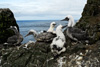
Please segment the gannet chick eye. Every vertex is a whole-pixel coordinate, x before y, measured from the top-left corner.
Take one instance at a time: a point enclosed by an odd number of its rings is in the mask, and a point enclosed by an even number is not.
[[[69,16],[66,16],[65,20],[64,18],[63,21],[68,21],[73,18],[71,15],[67,15]]]
[[[16,26],[13,27],[17,30],[18,30]]]
[[[54,22],[52,22],[51,25],[56,25],[56,23]]]
[[[69,21],[69,17],[67,17],[63,20],[65,20]]]
[[[68,15],[66,18],[66,19],[70,19],[74,17],[70,16],[72,15]]]

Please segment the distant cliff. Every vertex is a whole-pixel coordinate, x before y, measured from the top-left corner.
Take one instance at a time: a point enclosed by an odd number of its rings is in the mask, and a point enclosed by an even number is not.
[[[13,14],[11,10],[7,8],[2,9],[4,8],[0,8],[0,43],[2,43],[6,42],[7,38],[13,35],[14,34],[13,31],[8,31],[7,28],[9,28],[11,26],[17,26],[18,30],[19,28],[17,24]]]

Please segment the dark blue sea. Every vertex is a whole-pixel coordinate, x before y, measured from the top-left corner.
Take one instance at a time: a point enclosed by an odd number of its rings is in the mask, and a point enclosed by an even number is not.
[[[48,30],[49,26],[50,28],[50,23],[52,22],[56,22],[56,24],[57,24],[55,28],[60,24],[65,25],[67,24],[67,21],[53,20],[17,20],[17,24],[18,24],[20,29],[20,33],[23,35],[24,39],[22,43],[26,43],[31,40],[31,41],[35,41],[33,35],[31,35],[27,37],[25,37],[25,36],[31,28],[32,29],[33,29],[37,31],[38,32],[42,31],[43,30]]]

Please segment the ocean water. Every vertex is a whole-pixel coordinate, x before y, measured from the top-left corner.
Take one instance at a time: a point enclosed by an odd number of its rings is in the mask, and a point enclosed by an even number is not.
[[[43,30],[48,30],[50,26],[51,21],[52,22],[56,22],[57,25],[56,26],[54,30],[56,29],[56,28],[59,24],[66,25],[67,23],[67,21],[53,20],[19,20],[21,21],[17,20],[17,25],[18,23],[20,30],[21,35],[22,34],[24,39],[22,43],[26,43],[31,40],[31,41],[35,41],[34,37],[32,36],[34,35],[32,35],[25,37],[25,36],[28,32],[29,30],[33,29],[37,31],[38,32],[42,31]]]

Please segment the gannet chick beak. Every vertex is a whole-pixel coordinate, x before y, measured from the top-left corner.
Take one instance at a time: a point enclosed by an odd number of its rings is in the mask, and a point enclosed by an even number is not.
[[[61,27],[63,28],[62,29],[68,26],[66,25]]]
[[[54,26],[57,24],[55,23],[51,24]]]
[[[25,37],[26,37],[32,34],[30,31]]]
[[[67,17],[64,19],[60,21],[69,21],[69,18]]]
[[[30,35],[28,34],[26,35],[24,36],[26,37]]]

